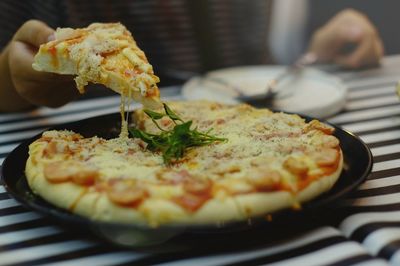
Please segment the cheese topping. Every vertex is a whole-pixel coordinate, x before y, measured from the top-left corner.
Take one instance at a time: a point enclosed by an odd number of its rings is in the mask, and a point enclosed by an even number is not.
[[[80,92],[84,94],[84,88],[89,82],[102,84],[119,93],[124,96],[129,97],[141,102],[149,108],[154,108],[160,106],[158,89],[156,84],[159,82],[159,78],[154,75],[153,68],[148,62],[144,52],[140,50],[129,31],[121,23],[94,23],[85,28],[76,29],[66,28],[57,28],[55,35],[57,39],[41,46],[32,66],[35,70],[53,72],[63,74],[76,75],[75,81]]]
[[[201,102],[183,102],[168,104],[185,120],[193,120],[194,125],[203,131],[212,130],[213,134],[229,139],[228,141],[190,149],[185,156],[171,166],[165,166],[161,154],[145,150],[146,145],[142,140],[124,137],[108,140],[95,137],[86,139],[70,131],[53,131],[45,132],[42,138],[34,143],[44,149],[47,167],[51,168],[52,176],[47,176],[48,180],[55,182],[72,180],[62,171],[54,174],[54,163],[59,166],[65,163],[73,163],[72,171],[77,172],[76,168],[82,167],[83,176],[78,179],[84,184],[87,177],[91,183],[94,175],[98,182],[116,182],[112,180],[133,180],[136,186],[144,186],[151,189],[146,190],[151,197],[166,197],[184,204],[189,198],[174,198],[184,196],[188,192],[201,195],[201,199],[196,197],[196,202],[203,204],[208,198],[250,193],[256,191],[273,191],[284,190],[296,193],[308,186],[311,181],[336,171],[340,155],[338,142],[333,142],[334,137],[326,132],[333,132],[331,128],[317,121],[307,124],[300,116],[255,109],[247,105],[231,106]],[[136,111],[136,121],[139,127],[156,134],[159,130],[142,111]],[[163,125],[167,128],[172,127],[174,123],[167,123],[169,118],[165,118]],[[183,188],[176,187],[176,184],[184,184]],[[195,209],[200,206],[186,206]],[[84,160],[84,167],[79,162]],[[98,169],[95,174],[92,169]]]
[[[97,137],[85,138],[71,131],[47,131],[30,145],[26,171],[29,184],[34,191],[58,206],[95,219],[129,222],[139,222],[154,226],[166,223],[181,222],[197,223],[226,221],[251,218],[285,208],[294,207],[328,190],[339,177],[343,159],[338,140],[332,135],[333,128],[315,120],[308,123],[298,116],[272,112],[266,109],[256,109],[246,105],[231,106],[199,101],[167,103],[182,120],[192,120],[194,127],[227,139],[227,141],[188,149],[184,155],[166,166],[161,153],[148,150],[145,142],[138,138],[128,138],[126,134],[127,116],[122,120],[126,123],[120,137],[107,140]],[[142,110],[134,112],[136,125],[146,132],[158,134],[159,130]],[[166,130],[175,124],[167,116],[157,121]]]

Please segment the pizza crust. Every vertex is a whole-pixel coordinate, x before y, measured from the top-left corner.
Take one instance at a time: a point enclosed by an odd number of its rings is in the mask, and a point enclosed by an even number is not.
[[[66,56],[61,53],[57,53],[53,55],[48,53],[43,52],[39,52],[38,56],[35,57],[35,61],[32,65],[33,69],[40,71],[57,72],[55,73],[66,75],[74,75],[78,72],[77,67],[77,66],[73,61],[69,60]],[[55,60],[57,63],[57,69],[50,70],[51,67],[54,63]]]
[[[341,150],[340,152],[340,159],[338,167],[336,171],[330,175],[326,176],[314,181],[303,190],[298,193],[297,198],[298,202],[302,203],[305,202],[309,201],[321,194],[321,192],[325,192],[330,190],[334,185],[339,178],[342,170],[343,168],[343,155]]]
[[[70,182],[66,183],[60,183],[56,184],[48,182],[45,178],[42,171],[43,167],[42,165],[33,165],[31,157],[27,162],[25,175],[26,174],[27,179],[28,183],[33,192],[38,194],[42,197],[47,201],[61,208],[69,210],[79,198],[85,192],[86,188],[83,187]]]
[[[300,203],[306,202],[330,190],[338,179],[342,171],[343,159],[341,155],[341,157],[338,169],[330,175],[322,177],[319,179],[313,182],[296,195],[286,191],[273,192],[267,193],[254,193],[237,197],[236,199],[242,211],[249,217],[271,214],[276,211],[294,207],[298,208]]]
[[[188,213],[181,207],[168,200],[158,199],[153,199],[147,200],[137,209],[133,209],[119,206],[111,202],[105,194],[90,193],[84,194],[86,190],[77,185],[71,183],[53,184],[48,182],[43,175],[33,176],[31,171],[27,170],[28,181],[34,178],[34,182],[29,182],[30,186],[34,192],[40,195],[46,200],[61,208],[71,210],[71,206],[80,198],[78,203],[72,211],[78,214],[96,220],[111,222],[116,222],[140,224],[155,227],[164,224],[219,224],[234,221],[244,220],[262,215],[272,214],[276,211],[290,208],[299,203],[303,203],[312,199],[324,192],[328,191],[339,177],[341,171],[339,168],[336,172],[329,176],[324,177],[314,182],[305,189],[296,197],[289,192],[285,191],[266,193],[258,193],[228,197],[224,199],[212,199],[202,206],[201,209],[194,213]],[[29,165],[26,169],[32,169]]]

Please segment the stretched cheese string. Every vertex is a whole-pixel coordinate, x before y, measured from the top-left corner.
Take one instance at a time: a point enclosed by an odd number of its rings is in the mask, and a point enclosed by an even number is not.
[[[125,121],[124,112],[124,102],[123,95],[121,92],[120,103],[120,107],[121,123],[121,131],[119,137],[120,138],[124,137],[122,136],[124,131],[124,119]]]
[[[121,119],[121,131],[119,137],[120,138],[128,138],[129,134],[128,132],[129,112],[132,101],[131,97],[132,95],[132,91],[130,90],[128,90],[128,96],[125,96],[125,93],[122,92],[121,95],[120,109]],[[126,111],[126,115],[125,113]]]
[[[121,131],[119,137],[120,138],[127,138],[128,136],[128,132],[127,123],[125,119],[125,111],[126,97],[122,91],[121,96],[120,106],[121,122]]]
[[[131,107],[132,101],[133,103],[132,96],[132,90],[129,90],[128,93],[128,97],[126,99],[127,102],[126,103],[127,106],[126,111],[125,123],[126,129],[125,128],[126,132],[126,135],[128,138],[129,134],[128,130],[129,120],[129,114]]]

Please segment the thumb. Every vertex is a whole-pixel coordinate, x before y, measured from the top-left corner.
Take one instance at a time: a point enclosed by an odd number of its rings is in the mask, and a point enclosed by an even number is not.
[[[23,24],[15,34],[13,38],[14,41],[18,41],[22,42],[38,47],[42,44],[47,42],[51,39],[54,32],[55,31],[43,22],[36,20],[29,20]]]

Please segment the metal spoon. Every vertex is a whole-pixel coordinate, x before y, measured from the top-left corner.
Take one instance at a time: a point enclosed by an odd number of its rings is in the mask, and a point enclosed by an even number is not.
[[[244,102],[267,102],[272,100],[276,97],[286,97],[291,95],[293,88],[289,86],[282,90],[277,89],[277,85],[286,78],[292,75],[296,75],[303,69],[307,66],[310,66],[318,61],[317,55],[310,53],[304,54],[291,65],[286,68],[285,70],[269,81],[266,87],[265,93],[250,95],[244,93],[245,89],[237,86],[222,78],[214,76],[207,76],[201,79],[200,78],[200,82],[207,82],[207,81],[222,85],[230,89],[236,93],[235,99]]]

